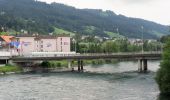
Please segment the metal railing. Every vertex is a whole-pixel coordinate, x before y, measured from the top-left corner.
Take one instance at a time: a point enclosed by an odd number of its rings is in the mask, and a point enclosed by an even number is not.
[[[61,54],[55,55],[57,54],[51,55],[52,54],[48,55],[28,55],[16,56],[19,58],[26,57],[27,58],[42,57],[77,57],[84,56],[82,57],[95,56],[111,56],[109,55],[118,56],[120,55],[121,56],[136,55],[148,55],[152,54],[150,55],[158,54],[162,54],[162,52],[158,51],[160,52],[155,51],[157,52],[153,51],[151,52],[126,52],[112,53],[87,53],[79,54],[81,53],[71,54]]]

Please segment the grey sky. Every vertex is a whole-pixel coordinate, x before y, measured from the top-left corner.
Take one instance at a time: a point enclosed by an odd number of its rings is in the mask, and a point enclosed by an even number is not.
[[[143,18],[144,19],[167,25],[170,25],[170,12],[169,14],[170,6],[170,0],[38,0],[40,1],[44,1],[48,3],[54,2],[61,3],[73,6],[77,8],[89,8],[96,9],[111,10],[118,14],[122,14],[129,17]]]

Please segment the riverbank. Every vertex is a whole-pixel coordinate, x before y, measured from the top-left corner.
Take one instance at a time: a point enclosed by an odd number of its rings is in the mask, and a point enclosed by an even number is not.
[[[72,68],[77,67],[78,63],[77,65],[77,61],[72,61],[71,63],[71,67],[70,69],[68,65],[70,65],[67,63],[70,63],[66,60],[63,60],[59,61],[45,61],[41,63],[33,65],[32,67],[23,66],[21,67],[14,65],[5,65],[0,67],[0,74],[2,75],[7,74],[20,73],[35,72],[58,72],[62,71],[60,72],[67,71],[73,71],[73,69]],[[115,64],[119,62],[118,60],[107,60],[99,59],[97,60],[83,60],[83,65],[85,66],[92,65],[96,65],[111,64]]]
[[[20,67],[12,65],[3,65],[5,66],[1,66],[0,69],[0,73],[1,75],[6,74],[17,73],[22,72],[22,69]]]

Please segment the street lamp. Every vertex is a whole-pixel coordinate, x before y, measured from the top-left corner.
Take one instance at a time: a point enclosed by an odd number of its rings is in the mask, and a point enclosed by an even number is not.
[[[121,47],[120,39],[121,41],[119,34],[120,36],[119,32],[119,28],[117,26],[116,32],[117,30],[118,38],[118,53],[120,50],[120,45]]]
[[[144,41],[143,38],[144,40],[143,35],[143,31],[144,27],[142,26],[141,25],[142,33],[142,54],[144,51]]]
[[[74,42],[74,46],[75,52],[77,51],[76,48],[76,40],[75,39],[71,40]]]

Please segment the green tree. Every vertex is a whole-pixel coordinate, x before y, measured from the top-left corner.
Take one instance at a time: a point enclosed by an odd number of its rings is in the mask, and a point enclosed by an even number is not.
[[[108,40],[110,41],[105,41],[102,45],[102,50],[104,53],[108,53],[117,52],[118,51],[118,47],[117,44],[112,41]]]
[[[161,94],[170,94],[170,39],[167,40],[169,41],[167,41],[165,46],[164,48],[163,55],[163,59],[160,65],[160,69],[158,71],[156,76],[156,80],[158,84]]]
[[[43,68],[47,68],[51,66],[50,64],[51,63],[47,61],[43,61],[41,64],[41,65]]]

